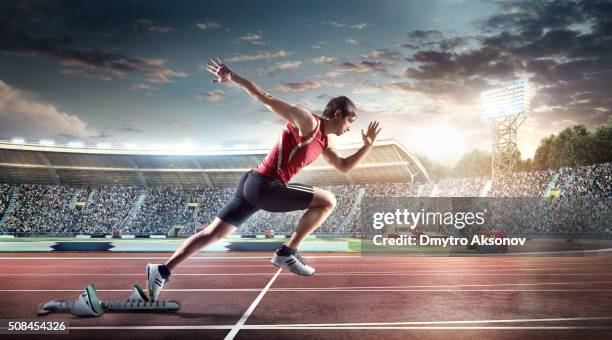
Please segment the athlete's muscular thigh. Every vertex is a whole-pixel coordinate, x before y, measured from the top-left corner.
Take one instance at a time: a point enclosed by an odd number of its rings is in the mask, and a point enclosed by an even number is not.
[[[308,208],[317,207],[327,207],[332,209],[336,207],[337,202],[335,197],[333,193],[327,190],[316,187],[313,187],[314,191],[313,198]]]

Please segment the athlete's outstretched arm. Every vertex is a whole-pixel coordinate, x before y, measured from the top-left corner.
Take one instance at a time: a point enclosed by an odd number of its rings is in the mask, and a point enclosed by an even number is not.
[[[316,120],[311,112],[304,108],[288,103],[277,98],[265,91],[255,83],[247,79],[240,76],[231,70],[219,58],[211,59],[207,66],[208,71],[218,77],[211,82],[218,83],[228,81],[238,85],[249,95],[260,102],[270,110],[290,122],[297,127],[301,135],[305,135],[313,131],[316,127]]]
[[[377,121],[370,122],[366,133],[362,130],[362,137],[364,144],[362,147],[353,154],[345,158],[340,156],[332,143],[328,143],[328,148],[323,153],[324,158],[333,166],[338,170],[345,173],[349,171],[365,158],[371,149],[377,137],[381,130]]]

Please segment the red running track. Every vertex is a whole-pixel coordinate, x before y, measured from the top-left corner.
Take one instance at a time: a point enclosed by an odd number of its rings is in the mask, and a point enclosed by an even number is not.
[[[612,256],[592,254],[584,257],[541,257],[525,256],[483,257],[363,257],[353,254],[318,254],[305,257],[318,270],[314,277],[299,277],[270,265],[268,253],[232,253],[199,255],[178,268],[163,292],[162,298],[179,300],[183,306],[178,313],[107,313],[98,318],[77,318],[67,314],[52,314],[38,318],[35,313],[41,304],[53,299],[74,300],[88,283],[95,283],[102,301],[127,298],[133,283],[144,285],[144,269],[147,262],[162,262],[169,254],[68,253],[0,254],[0,319],[69,320],[70,335],[44,335],[51,338],[109,339],[145,337],[149,339],[191,338],[208,339],[294,338],[365,339],[472,339],[476,337],[498,339],[539,339],[612,338]]]

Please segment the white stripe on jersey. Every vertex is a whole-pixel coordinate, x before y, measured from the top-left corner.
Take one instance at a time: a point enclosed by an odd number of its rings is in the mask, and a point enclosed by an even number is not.
[[[277,166],[277,173],[281,174],[279,173],[281,172],[282,158],[282,149],[283,151],[282,144],[283,136],[284,132],[290,133],[287,127],[285,126],[279,137],[278,147]]]
[[[315,129],[312,133],[311,137],[305,141],[296,145],[291,151],[288,158],[288,162],[290,162],[293,157],[298,150],[300,148],[310,143],[316,138],[319,128],[320,125],[318,120],[317,119],[317,124]]]

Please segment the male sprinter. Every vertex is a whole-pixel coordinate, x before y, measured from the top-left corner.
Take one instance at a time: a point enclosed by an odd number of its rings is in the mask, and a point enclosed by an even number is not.
[[[313,186],[287,182],[304,167],[317,159],[320,154],[339,171],[348,172],[368,154],[380,130],[378,122],[371,122],[366,133],[362,129],[363,146],[354,154],[346,158],[340,157],[328,137],[329,134],[341,135],[348,131],[351,125],[357,118],[356,107],[349,98],[343,96],[330,99],[321,117],[315,115],[306,109],[283,101],[262,90],[259,86],[231,71],[219,58],[210,61],[207,67],[209,72],[216,76],[212,83],[231,82],[239,86],[249,95],[263,104],[271,111],[288,121],[281,133],[279,139],[263,161],[257,168],[244,174],[239,181],[233,198],[218,214],[209,226],[186,240],[165,264],[147,264],[148,287],[150,298],[156,301],[164,283],[169,281],[170,273],[181,263],[204,247],[229,235],[259,209],[272,212],[286,212],[306,209],[289,241],[274,253],[271,262],[278,267],[287,269],[296,274],[307,276],[313,275],[315,269],[307,265],[297,250],[304,239],[324,222],[336,205],[336,199],[331,192]]]

